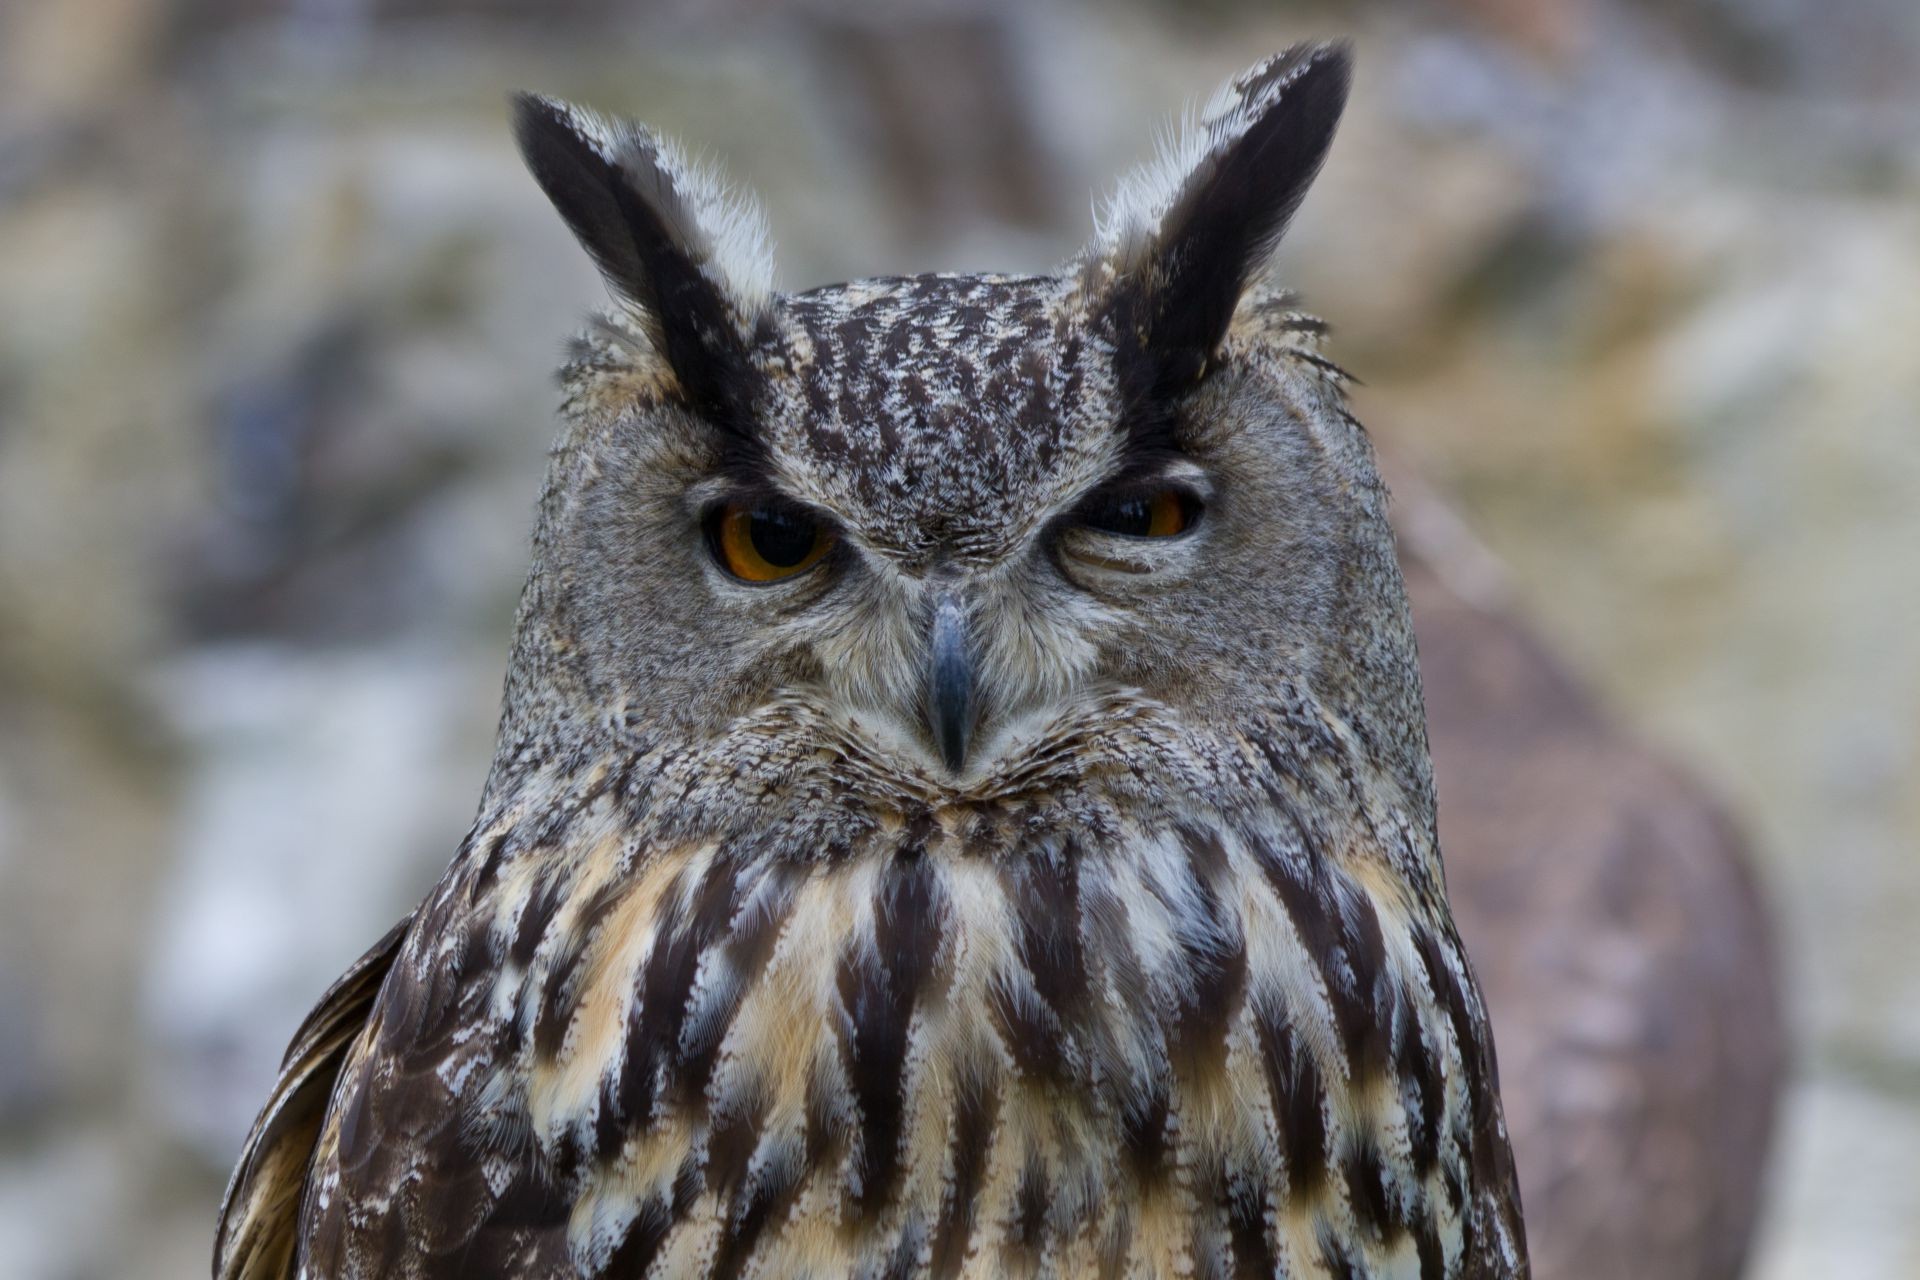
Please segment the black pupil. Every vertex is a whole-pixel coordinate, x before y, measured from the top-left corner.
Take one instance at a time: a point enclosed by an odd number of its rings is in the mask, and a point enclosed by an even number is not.
[[[763,509],[754,511],[749,518],[749,538],[754,549],[768,564],[781,568],[797,565],[814,549],[817,533],[815,526],[803,517],[780,511]]]
[[[1085,523],[1100,530],[1130,536],[1148,536],[1152,527],[1152,513],[1150,501],[1142,496],[1108,501],[1095,508],[1085,516]]]

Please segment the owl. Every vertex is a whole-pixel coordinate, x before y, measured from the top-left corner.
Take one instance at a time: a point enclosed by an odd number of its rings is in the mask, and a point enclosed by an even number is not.
[[[656,135],[543,97],[516,100],[516,135],[534,177],[604,275],[617,302],[575,341],[510,662],[496,752],[475,822],[436,889],[329,992],[298,1034],[228,1190],[216,1247],[216,1277],[466,1278],[1518,1276],[1528,1265],[1487,1017],[1445,900],[1418,672],[1382,482],[1311,319],[1259,283],[1267,260],[1327,152],[1350,82],[1346,49],[1297,46],[1236,78],[1155,166],[1122,184],[1082,253],[1052,275],[919,275],[776,293],[760,218]]]

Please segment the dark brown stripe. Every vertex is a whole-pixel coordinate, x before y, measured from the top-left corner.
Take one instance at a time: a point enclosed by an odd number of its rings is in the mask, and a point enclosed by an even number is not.
[[[690,917],[677,925],[664,919],[640,977],[640,999],[631,1016],[614,1110],[630,1129],[646,1124],[658,1097],[664,1095],[681,1104],[690,1101],[674,1069],[701,954],[715,942],[731,916],[735,903],[737,878],[734,864],[724,856],[717,858],[696,889]],[[677,897],[678,876],[662,897],[667,903]]]
[[[671,1205],[662,1198],[654,1197],[644,1203],[628,1226],[620,1244],[616,1247],[601,1274],[610,1277],[643,1277],[656,1258],[674,1224]]]
[[[1424,1182],[1431,1174],[1439,1159],[1441,1114],[1443,1087],[1437,1053],[1439,1048],[1437,1034],[1432,1052],[1422,1039],[1419,1021],[1414,1013],[1412,1000],[1404,996],[1398,1002],[1395,1042],[1395,1063],[1408,1130],[1412,1170],[1417,1181]]]
[[[477,870],[469,884],[468,901],[474,901],[492,886],[501,864],[508,836],[513,828],[503,828],[479,847]]]
[[[1183,994],[1171,1038],[1174,1056],[1190,1080],[1216,1080],[1224,1073],[1229,1033],[1244,999],[1248,969],[1244,929],[1221,903],[1217,887],[1226,875],[1226,851],[1216,832],[1188,827],[1180,832],[1200,901],[1203,920],[1182,930],[1182,947],[1191,990]]]
[[[926,1244],[926,1233],[924,1223],[917,1214],[908,1216],[879,1276],[879,1280],[911,1280],[916,1270],[916,1265]]]
[[[1352,1143],[1342,1163],[1348,1198],[1360,1227],[1373,1239],[1389,1245],[1405,1233],[1407,1223],[1398,1200],[1390,1194],[1379,1150],[1370,1135],[1363,1135]]]
[[[1087,960],[1080,930],[1081,913],[1078,851],[1070,844],[1063,848],[1041,850],[1014,863],[1018,869],[1007,874],[1007,892],[1019,922],[1022,959],[1031,974],[1035,991],[1063,1023],[1071,1022],[1086,1009],[1090,991]]]
[[[1225,1210],[1236,1280],[1268,1280],[1281,1273],[1267,1216],[1268,1187],[1263,1177],[1239,1176],[1228,1182]]]
[[[899,1170],[900,1125],[907,1089],[905,1058],[915,1005],[926,985],[942,937],[944,901],[933,862],[924,858],[896,858],[887,867],[875,906],[875,956],[864,956],[850,946],[841,955],[836,983],[845,1013],[840,1044],[860,1120],[860,1181],[854,1204],[863,1213],[874,1213],[890,1199]]]
[[[544,1179],[524,1169],[518,1174],[462,1248],[437,1260],[446,1271],[467,1280],[516,1280],[554,1265],[553,1254],[564,1248],[565,1226],[570,1214],[571,1202],[554,1194]],[[333,1266],[322,1268],[319,1274],[344,1274],[344,1268]],[[389,1258],[405,1255],[389,1253],[380,1255]]]
[[[1044,1167],[1037,1155],[1030,1155],[1021,1172],[1014,1196],[1013,1214],[1007,1228],[1006,1245],[1029,1266],[1036,1265],[1046,1242],[1046,1213],[1051,1198],[1049,1184]]]
[[[1385,1071],[1391,1053],[1388,1037],[1393,986],[1385,968],[1385,948],[1376,910],[1365,891],[1329,864],[1306,824],[1295,817],[1294,826],[1300,838],[1297,851],[1277,848],[1264,842],[1254,842],[1253,854],[1320,972],[1347,1061],[1349,1077],[1355,1084],[1376,1078]]]
[[[1322,1226],[1318,1234],[1318,1241],[1322,1264],[1330,1280],[1368,1280],[1368,1274],[1351,1252],[1347,1244],[1336,1236],[1330,1227]]]
[[[1121,1144],[1129,1167],[1137,1179],[1144,1183],[1150,1183],[1171,1173],[1168,1122],[1171,1110],[1168,1082],[1164,1074],[1157,1074],[1144,1083],[1144,1096],[1127,1096],[1119,1110]]]
[[[1497,1085],[1490,1046],[1468,1004],[1467,995],[1455,977],[1440,943],[1430,929],[1416,929],[1414,942],[1436,1000],[1446,1012],[1463,1060],[1470,1106],[1468,1145],[1470,1151],[1473,1185],[1480,1191],[1499,1191],[1511,1185],[1510,1156],[1500,1130],[1496,1107]],[[1458,954],[1458,941],[1449,937],[1447,950]]]
[[[963,1082],[958,1092],[952,1123],[950,1182],[932,1235],[930,1273],[934,1280],[950,1280],[959,1274],[976,1224],[977,1203],[998,1128],[1000,1100],[996,1087],[985,1081]]]
[[[712,1280],[734,1280],[741,1274],[769,1225],[784,1221],[796,1201],[808,1170],[814,1166],[814,1155],[806,1145],[783,1139],[768,1152],[760,1166],[738,1184],[730,1200],[728,1227],[721,1236],[712,1271]]]
[[[524,969],[531,964],[541,942],[570,885],[564,876],[556,874],[542,879],[530,892],[516,926],[516,933],[509,951],[509,958],[515,966]]]
[[[1333,897],[1338,905],[1341,938],[1338,975],[1346,981],[1328,984],[1341,994],[1332,1002],[1337,1024],[1355,1083],[1375,1079],[1385,1073],[1390,1053],[1389,1033],[1394,992],[1386,971],[1385,946],[1375,906],[1366,891],[1350,881]]]
[[[1282,1009],[1255,1003],[1255,1027],[1260,1042],[1266,1078],[1286,1156],[1288,1197],[1297,1203],[1316,1195],[1328,1176],[1327,1100],[1320,1072],[1311,1050],[1299,1040]]]
[[[1420,1280],[1445,1280],[1445,1257],[1429,1206],[1422,1204],[1415,1213],[1411,1227],[1420,1266]]]
[[[729,1227],[722,1235],[712,1271],[713,1280],[734,1280],[743,1272],[767,1228],[787,1220],[810,1171],[836,1163],[846,1125],[840,1108],[817,1073],[809,1078],[804,1111],[804,1130],[799,1142],[785,1136],[764,1152],[761,1163],[738,1186],[729,1209]]]
[[[1030,995],[1020,997],[1002,976],[989,988],[987,1000],[989,1018],[1005,1044],[1022,1076],[1033,1081],[1069,1084],[1076,1079],[1080,1063],[1065,1032],[1049,1008]]]
[[[713,1112],[707,1146],[706,1179],[708,1188],[724,1201],[732,1198],[746,1179],[753,1154],[760,1141],[765,1114],[771,1100],[764,1080],[757,1078],[749,1084],[732,1092]]]
[[[543,1060],[552,1061],[559,1053],[578,1006],[579,993],[574,987],[587,955],[597,940],[607,914],[624,899],[632,887],[623,879],[616,878],[596,889],[571,925],[552,961],[535,1014],[533,1036],[535,1053]]]
[[[790,864],[781,864],[760,874],[756,892],[748,893],[746,885],[736,885],[728,903],[734,914],[721,945],[733,978],[724,999],[705,1011],[699,1021],[683,1026],[679,1050],[677,1092],[682,1099],[690,1101],[706,1093],[726,1035],[748,991],[761,975],[769,959],[804,872]]]

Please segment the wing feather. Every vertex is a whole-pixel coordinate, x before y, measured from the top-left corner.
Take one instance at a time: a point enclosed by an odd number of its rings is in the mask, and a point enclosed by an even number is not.
[[[250,1131],[220,1210],[213,1269],[214,1280],[285,1280],[290,1277],[298,1213],[314,1147],[336,1079],[353,1041],[361,1034],[414,916],[408,915],[357,960],[323,996],[293,1037],[272,1093]]]

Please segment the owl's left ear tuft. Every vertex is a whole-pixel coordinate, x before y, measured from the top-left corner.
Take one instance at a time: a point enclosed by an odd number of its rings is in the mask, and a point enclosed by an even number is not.
[[[746,347],[772,296],[772,267],[762,214],[754,203],[692,164],[667,140],[638,124],[611,120],[553,98],[521,93],[511,99],[515,135],[528,168],[618,297],[636,313],[696,411],[722,419],[716,425],[733,427],[747,373]]]
[[[1351,55],[1346,43],[1299,44],[1240,75],[1215,97],[1198,126],[1190,127],[1155,163],[1125,180],[1100,217],[1095,241],[1081,261],[1098,306],[1111,321],[1124,366],[1140,392],[1157,400],[1188,388],[1203,374],[1224,336],[1244,292],[1261,273],[1328,152],[1349,89]]]

